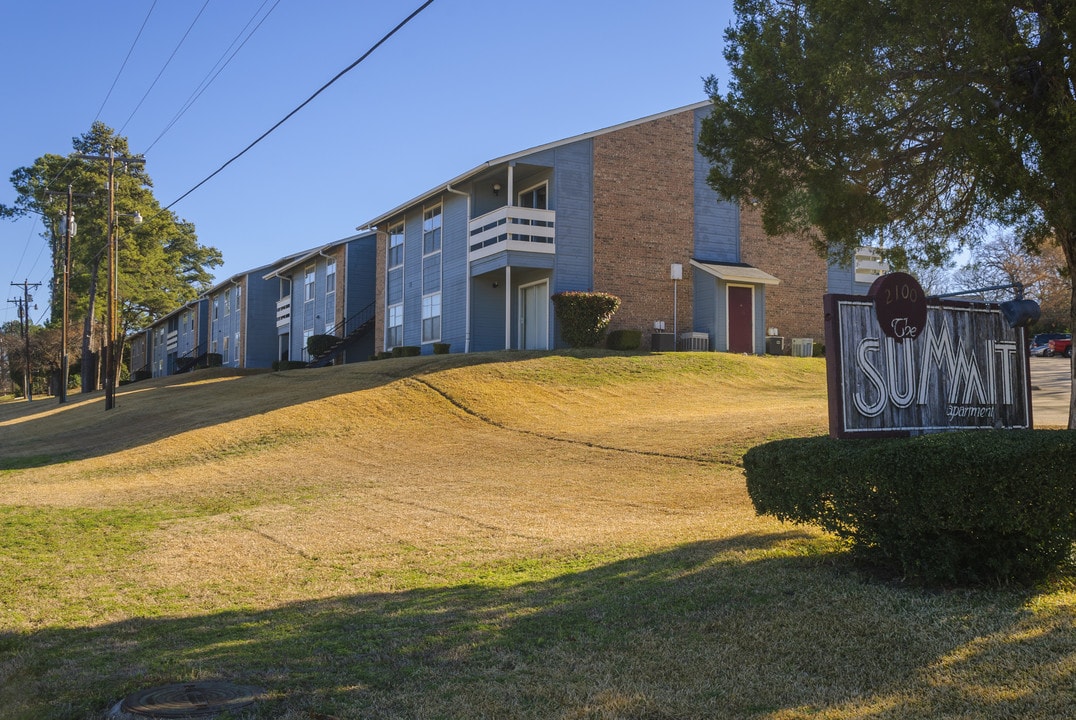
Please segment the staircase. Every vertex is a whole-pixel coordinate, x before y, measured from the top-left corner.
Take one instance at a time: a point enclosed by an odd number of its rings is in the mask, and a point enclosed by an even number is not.
[[[308,362],[306,367],[311,368],[323,367],[331,364],[337,356],[373,329],[375,322],[375,316],[376,302],[370,304],[350,317],[335,326],[330,334],[340,338],[324,352],[315,357]]]
[[[208,352],[202,350],[197,346],[186,354],[176,359],[173,374],[181,374],[193,370],[200,364],[206,360]]]

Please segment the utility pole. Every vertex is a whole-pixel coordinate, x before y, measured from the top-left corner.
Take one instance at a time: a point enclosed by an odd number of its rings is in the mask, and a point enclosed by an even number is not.
[[[76,225],[73,213],[73,197],[86,198],[93,194],[75,194],[70,183],[66,192],[67,204],[66,213],[61,222],[61,231],[64,235],[63,266],[63,295],[60,385],[58,395],[58,403],[65,403],[67,399],[67,389],[69,374],[68,334],[69,320],[69,287],[71,267],[71,239],[76,233]],[[46,190],[46,194],[51,196],[57,194],[53,191]]]
[[[105,352],[105,411],[115,408],[115,394],[123,341],[118,336],[118,248],[116,232],[115,195],[115,164],[117,160],[125,164],[144,163],[144,158],[122,156],[117,158],[113,148],[109,147],[107,156],[76,155],[78,159],[93,160],[103,160],[108,162],[108,272],[109,276],[107,326]],[[136,214],[136,222],[141,221],[141,216]]]
[[[22,284],[11,282],[12,287],[23,287],[23,297],[10,301],[16,303],[18,307],[20,320],[22,320],[22,332],[24,343],[24,390],[27,401],[32,402],[32,384],[30,354],[30,304],[32,297],[28,294],[31,287],[36,290],[41,283],[30,283],[25,280]]]

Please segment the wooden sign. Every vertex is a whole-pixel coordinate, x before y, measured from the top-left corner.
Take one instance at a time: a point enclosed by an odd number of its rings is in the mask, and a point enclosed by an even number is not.
[[[904,436],[955,430],[1032,427],[1028,352],[1022,329],[1009,328],[997,304],[928,300],[924,321],[902,320],[899,315],[885,318],[889,328],[917,327],[914,333],[887,333],[880,322],[876,306],[879,296],[825,295],[825,306],[830,435],[838,438]]]

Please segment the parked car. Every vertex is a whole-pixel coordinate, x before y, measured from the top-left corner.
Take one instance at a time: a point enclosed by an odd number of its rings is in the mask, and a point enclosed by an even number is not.
[[[1035,357],[1050,356],[1049,349],[1049,341],[1056,340],[1071,339],[1071,334],[1053,332],[1055,333],[1038,333],[1031,339],[1029,350],[1029,354]]]
[[[1049,341],[1047,349],[1044,355],[1048,356],[1060,355],[1067,358],[1072,358],[1072,339],[1070,337],[1066,339],[1054,339]]]

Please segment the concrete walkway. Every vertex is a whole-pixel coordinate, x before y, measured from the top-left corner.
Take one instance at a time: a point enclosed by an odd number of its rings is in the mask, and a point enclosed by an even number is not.
[[[1071,389],[1071,360],[1058,357],[1031,357],[1030,361],[1032,394],[1033,427],[1067,427]]]

